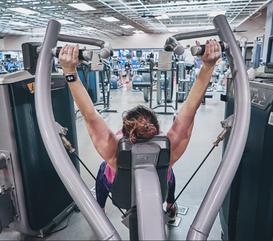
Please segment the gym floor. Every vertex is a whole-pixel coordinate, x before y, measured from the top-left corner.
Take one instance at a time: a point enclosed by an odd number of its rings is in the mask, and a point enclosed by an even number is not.
[[[220,92],[214,92],[212,99],[207,99],[205,104],[201,105],[196,114],[194,127],[191,140],[185,153],[173,167],[176,178],[176,195],[178,194],[212,147],[218,135],[222,130],[220,123],[224,118],[224,113],[225,103],[220,101]],[[180,225],[176,227],[166,225],[166,234],[168,240],[185,240],[189,229],[221,160],[222,152],[222,144],[220,143],[219,147],[215,148],[207,160],[177,201],[177,205],[189,208],[186,215],[178,215],[181,220]],[[44,238],[30,237],[26,236],[6,228],[0,235],[0,240],[96,240],[96,237],[86,221],[80,212],[74,212],[59,224],[54,230],[63,229]],[[102,113],[103,118],[114,132],[118,131],[122,126],[121,114],[126,110],[132,108],[138,104],[142,104],[148,107],[150,104],[144,101],[142,92],[132,92],[131,88],[124,87],[111,92],[111,109],[119,111],[116,113]],[[78,139],[79,155],[94,175],[96,175],[100,164],[103,160],[97,153],[87,132],[84,121],[80,113],[78,113],[76,122]],[[124,241],[129,239],[129,231],[121,222],[122,213],[115,207],[108,198],[106,205],[106,214]],[[173,122],[173,115],[158,115],[162,131],[166,134]],[[221,240],[221,228],[218,216],[209,235],[208,240]],[[94,186],[94,181],[87,171],[81,167],[81,176],[91,190]],[[153,106],[157,105],[154,99]],[[155,111],[164,111],[160,108]],[[155,91],[152,97],[156,97]],[[183,103],[179,103],[179,109]],[[170,107],[167,111],[173,111]]]

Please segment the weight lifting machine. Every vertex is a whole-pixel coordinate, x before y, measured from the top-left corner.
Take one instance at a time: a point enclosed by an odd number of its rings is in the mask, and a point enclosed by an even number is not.
[[[226,50],[234,79],[236,100],[234,119],[234,123],[223,159],[193,223],[187,237],[188,240],[206,240],[233,178],[239,163],[245,144],[248,131],[250,115],[250,108],[248,78],[241,54],[238,48],[234,36],[224,15],[219,15],[212,20],[216,29],[188,33],[184,33],[172,36],[178,40],[218,35],[222,41],[230,44]],[[88,41],[78,37],[63,36],[59,38],[60,24],[56,21],[50,21],[48,25],[42,49],[38,60],[35,91],[36,110],[40,129],[45,145],[54,166],[67,189],[73,198],[96,235],[98,239],[105,240],[120,240],[119,235],[105,215],[88,189],[81,179],[79,175],[71,165],[67,154],[60,139],[59,135],[56,131],[55,123],[51,109],[51,104],[48,92],[50,88],[50,76],[52,60],[52,56],[48,50],[54,48],[58,40],[102,46],[96,41]],[[150,164],[146,167],[149,174],[152,170],[153,175],[146,175],[144,179],[146,182],[141,181],[143,175],[140,179],[138,174],[145,174],[145,170],[135,171],[132,185],[136,187],[136,192],[132,197],[136,196],[140,197],[137,207],[138,222],[139,230],[138,234],[140,239],[164,239],[164,221],[160,218],[156,225],[151,225],[143,219],[148,215],[145,215],[146,202],[145,195],[155,193],[155,189],[147,188],[144,194],[137,191],[139,187],[145,187],[147,183],[154,183],[155,187],[159,187],[159,183],[155,171],[155,164]],[[141,168],[146,165],[145,161],[150,154],[159,150],[157,145],[144,146],[145,151],[137,144],[131,148],[135,155],[139,155],[141,162],[136,164]],[[171,50],[177,51],[177,45],[172,45]],[[163,211],[158,210],[156,217],[161,216]],[[128,153],[126,146],[131,150],[125,142],[125,153]],[[128,165],[128,160],[122,159],[122,162]],[[154,207],[159,207],[159,199]],[[148,234],[154,234],[153,238]]]

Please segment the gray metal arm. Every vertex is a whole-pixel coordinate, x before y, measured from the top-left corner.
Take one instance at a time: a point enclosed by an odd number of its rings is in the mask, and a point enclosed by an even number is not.
[[[177,34],[172,36],[173,37],[178,41],[185,39],[199,38],[203,37],[214,36],[218,35],[218,33],[216,29],[208,29],[210,30],[196,31],[192,32],[184,33]]]
[[[113,56],[113,50],[110,44],[107,42],[102,41],[102,40],[90,38],[86,38],[75,36],[73,36],[60,34],[58,36],[58,40],[60,41],[76,43],[92,45],[100,47],[101,49],[100,53],[102,58],[108,58],[111,56]]]
[[[132,166],[133,170],[132,177],[132,195],[132,206],[136,204],[137,208],[137,212],[138,234],[139,240],[165,240],[165,227],[164,213],[162,207],[162,197],[159,179],[155,166],[156,166],[158,157],[160,150],[159,146],[155,144],[150,144],[149,146],[140,144],[136,144],[132,149]]]
[[[56,46],[60,29],[60,23],[56,21],[52,20],[48,24],[43,44],[38,60],[35,81],[35,104],[37,117],[40,130],[45,146],[53,165],[65,186],[84,216],[99,240],[120,240],[120,237],[117,232],[103,212],[99,205],[90,192],[90,191],[81,178],[79,174],[73,165],[63,146],[57,130],[52,110],[51,101],[51,78],[52,60],[51,49]]]
[[[219,167],[200,207],[187,236],[187,240],[206,240],[224,199],[227,193],[235,174],[241,159],[247,138],[250,119],[250,92],[248,78],[245,65],[236,41],[228,23],[224,15],[218,15],[213,21],[220,39],[225,42],[230,46],[230,50],[227,53],[235,86],[235,96],[234,123],[224,155]]]
[[[102,47],[104,43],[104,41],[96,39],[90,38],[86,38],[75,36],[66,35],[62,34],[60,34],[58,35],[58,39],[59,41],[68,42],[84,44],[92,45],[100,47]]]

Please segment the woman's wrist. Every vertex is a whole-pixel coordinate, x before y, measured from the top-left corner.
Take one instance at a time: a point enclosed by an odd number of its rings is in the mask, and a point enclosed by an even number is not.
[[[73,74],[77,73],[77,72],[76,68],[63,68],[63,74],[65,75],[69,74]]]
[[[217,63],[210,63],[212,64],[204,62],[203,63],[203,67],[208,68],[214,68],[216,64]]]

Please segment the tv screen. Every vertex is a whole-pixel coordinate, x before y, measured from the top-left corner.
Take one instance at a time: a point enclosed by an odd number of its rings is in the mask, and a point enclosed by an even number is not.
[[[127,59],[131,59],[132,57],[132,55],[131,54],[127,54],[126,57]]]
[[[141,58],[142,56],[142,50],[137,50],[136,53],[136,57]]]

